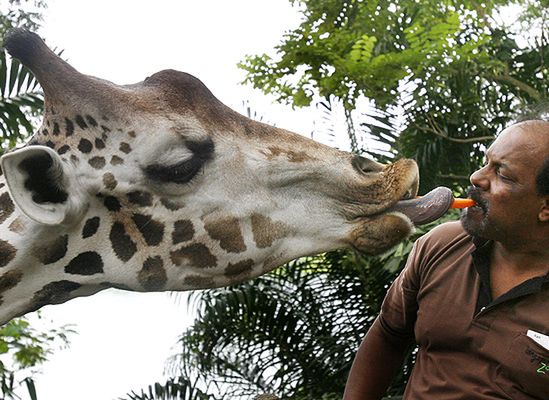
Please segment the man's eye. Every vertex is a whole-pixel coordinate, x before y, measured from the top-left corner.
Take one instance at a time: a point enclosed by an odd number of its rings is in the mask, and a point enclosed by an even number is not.
[[[496,167],[496,175],[498,175],[502,180],[507,181],[512,181],[512,179],[505,175],[501,173],[501,171],[499,167]]]

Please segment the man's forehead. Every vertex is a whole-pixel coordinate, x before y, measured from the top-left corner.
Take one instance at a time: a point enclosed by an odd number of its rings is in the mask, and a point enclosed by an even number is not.
[[[549,121],[532,120],[518,123],[507,128],[501,132],[487,150],[487,155],[503,152],[543,152],[549,155]]]

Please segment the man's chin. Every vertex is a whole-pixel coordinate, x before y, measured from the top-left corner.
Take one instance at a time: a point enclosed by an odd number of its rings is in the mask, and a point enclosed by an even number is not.
[[[462,226],[467,233],[472,236],[477,237],[481,237],[485,238],[486,230],[485,218],[479,218],[479,215],[473,215],[466,211],[461,214],[460,219]]]

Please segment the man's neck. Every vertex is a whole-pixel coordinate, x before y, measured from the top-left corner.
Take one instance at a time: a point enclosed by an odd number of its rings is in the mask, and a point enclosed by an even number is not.
[[[520,250],[515,247],[511,248],[505,246],[499,242],[494,242],[492,253],[490,271],[492,297],[496,298],[505,293],[514,287],[528,280],[536,277],[545,275],[549,273],[549,255],[546,250],[540,251],[531,248],[527,249],[524,248]]]

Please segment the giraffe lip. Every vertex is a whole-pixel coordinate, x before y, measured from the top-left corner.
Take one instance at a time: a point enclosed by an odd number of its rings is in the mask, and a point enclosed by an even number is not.
[[[400,200],[386,211],[393,211],[400,212],[407,216],[415,225],[422,225],[436,220],[446,213],[449,209],[453,200],[453,196],[450,189],[445,187],[438,187],[421,197]]]

